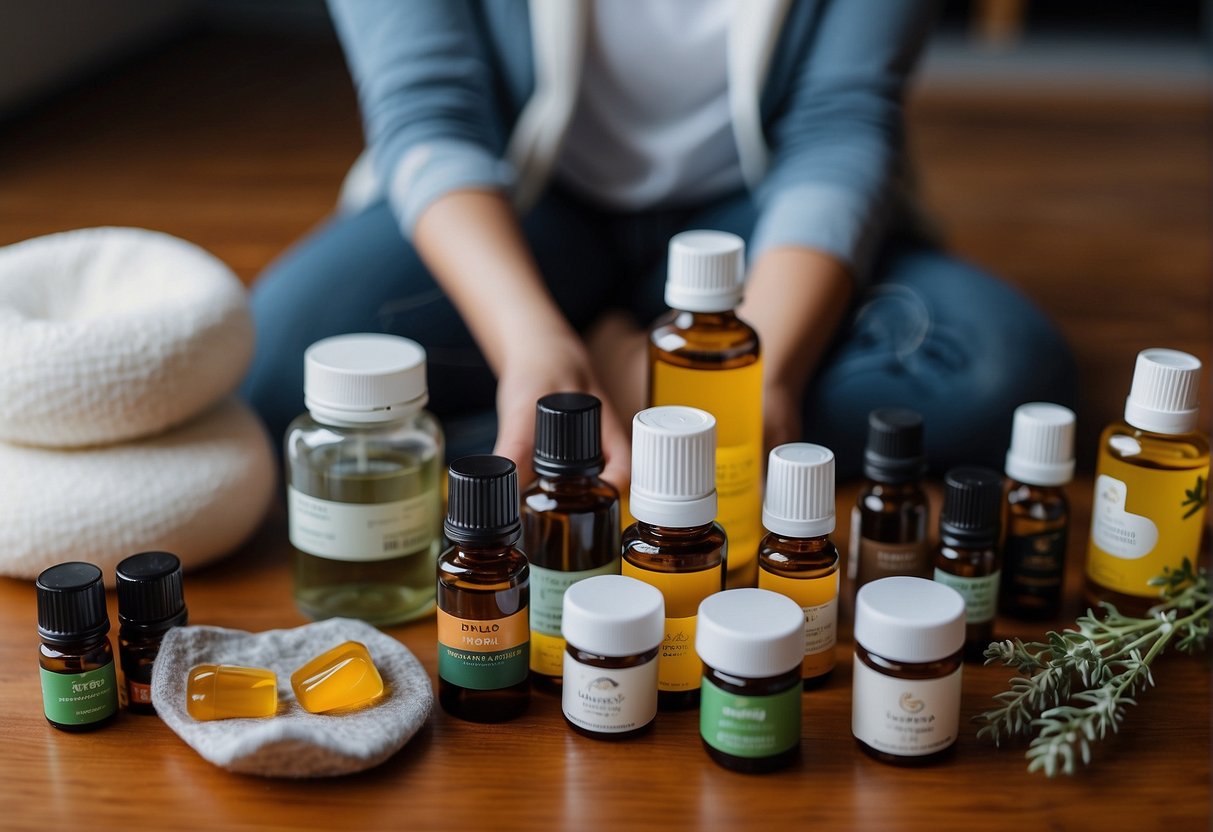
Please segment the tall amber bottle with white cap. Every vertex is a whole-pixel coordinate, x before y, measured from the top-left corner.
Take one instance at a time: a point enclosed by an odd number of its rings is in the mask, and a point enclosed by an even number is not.
[[[1197,559],[1206,514],[1210,455],[1208,438],[1198,431],[1198,393],[1201,362],[1192,355],[1170,349],[1146,349],[1138,355],[1130,393],[1126,401],[1124,421],[1111,424],[1101,435],[1086,570],[1086,594],[1089,602],[1110,601],[1123,611],[1140,612],[1158,600],[1158,589],[1147,584],[1166,567],[1179,568],[1184,558]]]
[[[761,476],[763,445],[762,400],[762,370],[758,334],[734,313],[741,301],[744,275],[744,242],[734,234],[716,231],[688,231],[671,238],[665,300],[672,310],[655,323],[650,333],[649,401],[651,406],[684,405],[706,410],[716,418],[716,485],[719,507],[718,520],[728,534],[732,551],[728,579],[729,586],[753,586],[756,579],[756,549],[763,532],[761,525]]]
[[[799,605],[805,617],[802,674],[805,689],[815,686],[826,680],[834,669],[840,575],[838,550],[829,536],[835,527],[835,456],[829,448],[807,443],[790,443],[772,449],[768,460],[767,483],[762,522],[768,533],[762,540],[758,552],[758,586],[788,597]]]
[[[294,550],[294,593],[298,608],[311,618],[354,617],[382,626],[412,619],[433,611],[435,600],[434,570],[441,536],[440,478],[443,458],[443,436],[437,421],[423,408],[428,399],[424,348],[410,340],[386,334],[350,334],[320,340],[305,351],[305,413],[291,423],[285,439],[289,533]]]
[[[698,704],[702,668],[694,649],[699,602],[723,588],[728,545],[724,530],[715,521],[716,507],[714,451],[716,422],[711,414],[693,407],[668,406],[651,408],[637,413],[633,421],[633,455],[630,506],[636,521],[622,534],[622,575],[640,580],[662,591],[665,607],[665,626],[658,667],[658,705],[662,710],[692,708]]]
[[[1005,470],[1007,481],[1004,503],[1004,540],[999,609],[1004,614],[1023,619],[1050,619],[1060,614],[1070,513],[1064,487],[1073,478],[1075,414],[1065,406],[1036,402],[1022,405],[1014,412],[1011,445],[1006,457]]]

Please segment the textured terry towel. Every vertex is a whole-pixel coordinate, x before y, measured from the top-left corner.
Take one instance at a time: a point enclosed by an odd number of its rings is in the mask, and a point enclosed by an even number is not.
[[[363,622],[339,617],[288,630],[274,630],[256,634],[216,627],[198,626],[174,628],[166,634],[155,662],[152,683],[153,703],[165,723],[205,759],[224,768],[241,773],[296,778],[343,775],[376,766],[400,749],[426,722],[434,702],[431,685],[425,669],[404,645]],[[317,655],[350,639],[365,644],[383,679],[386,692],[376,703],[356,711],[335,715],[311,714],[299,707],[290,685],[290,674]],[[200,722],[188,715],[185,691],[188,671],[198,664],[231,664],[272,669],[278,676],[279,715],[261,719],[234,719]]]

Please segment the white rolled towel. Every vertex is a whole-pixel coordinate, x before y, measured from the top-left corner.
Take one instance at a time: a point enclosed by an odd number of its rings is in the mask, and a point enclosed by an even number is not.
[[[0,503],[4,518],[0,526],[0,574],[32,580],[44,568],[67,560],[84,560],[98,565],[112,586],[115,565],[127,555],[152,548],[177,553],[188,570],[232,552],[257,529],[269,505],[275,485],[275,465],[268,437],[256,416],[244,403],[232,398],[182,426],[152,438],[98,448],[62,450],[0,444]]]
[[[48,235],[0,248],[0,441],[60,448],[108,444],[155,434],[182,423],[221,400],[239,384],[253,352],[253,330],[244,287],[224,263],[193,244],[162,233],[132,228],[93,228]]]

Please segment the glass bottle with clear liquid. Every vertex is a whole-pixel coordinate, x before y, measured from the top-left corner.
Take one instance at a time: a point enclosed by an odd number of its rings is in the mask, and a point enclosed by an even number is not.
[[[741,303],[744,272],[744,243],[737,235],[715,231],[691,231],[676,235],[670,242],[669,267],[665,298],[672,310],[656,322],[649,333],[649,406],[684,405],[707,411],[716,418],[716,486],[719,506],[717,520],[724,528],[730,540],[729,587],[754,586],[757,578],[756,555],[761,537],[763,437],[762,406],[762,368],[759,337],[753,328],[736,316],[734,309]]]
[[[305,393],[308,410],[289,426],[285,441],[290,538],[294,549],[294,593],[298,608],[311,618],[354,617],[382,626],[414,619],[433,610],[435,598],[435,563],[441,540],[441,491],[443,434],[435,418],[423,409],[427,399],[424,349],[406,338],[376,334],[336,336],[313,344],[305,354]]]

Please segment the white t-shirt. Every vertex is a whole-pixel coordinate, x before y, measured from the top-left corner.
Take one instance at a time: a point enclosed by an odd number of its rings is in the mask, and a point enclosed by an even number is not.
[[[556,175],[563,184],[605,206],[629,210],[696,202],[740,188],[744,182],[731,124],[728,96],[726,41],[734,0],[597,0],[593,4],[579,99],[557,164]]]

